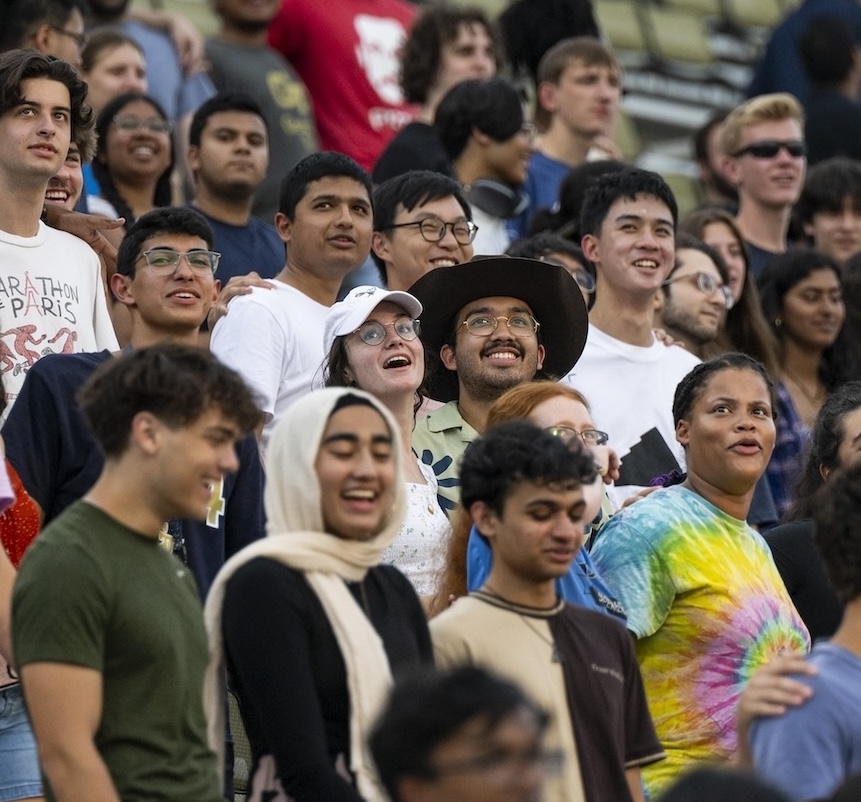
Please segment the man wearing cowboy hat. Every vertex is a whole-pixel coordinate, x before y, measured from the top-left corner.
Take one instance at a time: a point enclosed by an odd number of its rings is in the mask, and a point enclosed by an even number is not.
[[[560,378],[572,369],[584,347],[588,325],[586,309],[576,281],[560,266],[534,260],[504,257],[479,258],[459,265],[431,270],[408,290],[423,303],[422,340],[429,355],[426,385],[430,397],[445,404],[417,422],[413,437],[413,448],[424,463],[432,466],[439,482],[440,503],[447,512],[459,504],[458,460],[470,442],[483,433],[489,408],[507,389],[537,378]]]

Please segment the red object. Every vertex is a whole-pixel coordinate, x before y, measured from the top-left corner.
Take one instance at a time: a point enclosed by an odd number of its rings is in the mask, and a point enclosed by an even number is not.
[[[40,530],[41,518],[40,512],[36,503],[27,492],[13,467],[7,460],[5,465],[16,499],[13,505],[0,514],[0,541],[13,566],[17,569],[25,552]]]

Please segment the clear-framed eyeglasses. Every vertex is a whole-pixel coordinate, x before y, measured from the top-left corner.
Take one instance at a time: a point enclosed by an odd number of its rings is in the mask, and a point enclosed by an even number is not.
[[[386,340],[386,328],[391,326],[396,334],[405,341],[411,341],[420,336],[420,320],[402,316],[391,322],[383,324],[377,321],[367,321],[352,332],[358,335],[361,340],[368,345],[375,346],[381,345]]]
[[[490,336],[497,330],[500,321],[505,321],[509,332],[517,338],[525,338],[536,334],[540,325],[536,319],[527,313],[517,313],[510,316],[495,316],[480,312],[476,312],[468,316],[460,325],[465,327],[469,333],[475,336]]]
[[[436,218],[426,218],[422,220],[391,225],[385,230],[409,227],[418,227],[423,240],[432,243],[440,242],[445,236],[446,230],[450,229],[458,244],[465,245],[472,243],[478,230],[477,224],[467,220],[452,222],[446,222]]]
[[[221,255],[217,252],[203,249],[197,249],[182,253],[170,248],[157,248],[143,252],[139,258],[144,259],[154,274],[163,276],[170,275],[176,271],[181,259],[184,257],[190,269],[196,274],[204,276],[214,275],[217,269]]]
[[[734,300],[730,288],[728,285],[716,279],[710,274],[703,272],[698,272],[676,277],[672,277],[663,282],[664,286],[668,286],[678,281],[694,281],[699,291],[710,298],[715,292],[719,292],[722,297],[725,309],[729,310],[734,306]]]
[[[609,440],[609,435],[605,432],[594,429],[590,429],[579,431],[571,427],[565,426],[553,426],[546,428],[546,431],[555,437],[562,439],[566,443],[572,441],[577,438],[581,439],[586,446],[602,446],[607,444]]]

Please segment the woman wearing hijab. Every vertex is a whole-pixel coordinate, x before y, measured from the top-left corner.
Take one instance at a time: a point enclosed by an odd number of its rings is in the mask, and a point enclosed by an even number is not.
[[[205,609],[211,654],[205,687],[211,746],[219,753],[224,742],[222,681],[225,664],[238,698],[254,759],[249,800],[353,802],[385,800],[366,743],[369,730],[386,697],[394,673],[433,660],[430,639],[421,605],[408,580],[395,567],[379,564],[382,553],[396,537],[404,515],[406,490],[398,425],[388,409],[371,396],[354,388],[331,388],[313,392],[292,405],[272,434],[267,457],[268,478],[264,498],[269,536],[243,550],[226,564],[214,582]]]

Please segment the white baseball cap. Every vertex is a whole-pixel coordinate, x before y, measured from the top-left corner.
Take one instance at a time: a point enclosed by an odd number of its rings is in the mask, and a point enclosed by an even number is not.
[[[351,290],[346,297],[332,306],[329,311],[324,326],[324,350],[327,355],[336,337],[352,333],[364,323],[379,304],[388,301],[402,307],[411,318],[416,319],[422,314],[423,307],[419,300],[408,292],[400,291],[390,291],[371,285],[362,285]]]

